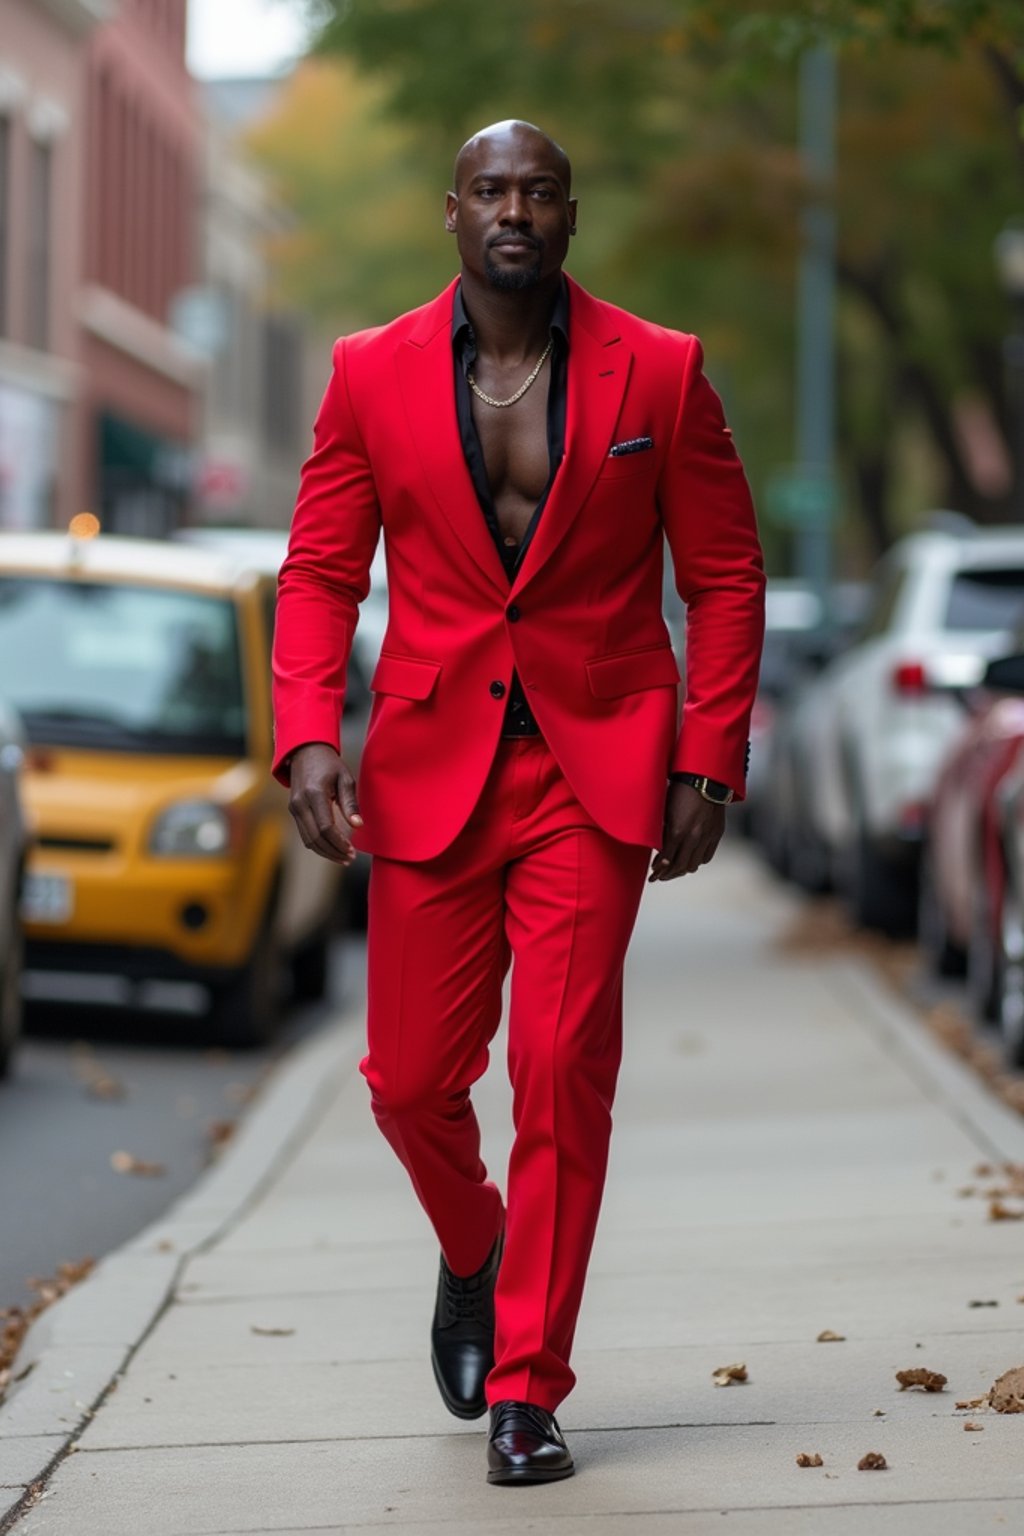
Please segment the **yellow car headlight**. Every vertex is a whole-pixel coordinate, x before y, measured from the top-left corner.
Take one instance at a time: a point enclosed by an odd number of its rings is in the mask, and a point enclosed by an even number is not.
[[[155,821],[150,834],[149,851],[157,855],[187,857],[218,857],[228,852],[231,844],[231,825],[227,812],[214,802],[196,799],[179,802],[165,809]]]

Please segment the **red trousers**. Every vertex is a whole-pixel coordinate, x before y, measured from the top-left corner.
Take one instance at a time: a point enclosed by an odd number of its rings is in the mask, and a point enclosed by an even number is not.
[[[443,854],[421,863],[375,858],[371,877],[368,946],[368,1053],[362,1063],[378,1124],[407,1170],[453,1272],[468,1276],[482,1266],[504,1221],[507,1238],[496,1291],[495,1365],[486,1384],[488,1402],[514,1398],[554,1410],[576,1382],[569,1357],[605,1180],[613,1098],[621,1054],[623,965],[650,859],[650,849],[617,841],[601,830],[580,806],[541,737],[500,741],[488,780],[466,827]],[[503,979],[512,962],[508,1047],[515,1135],[507,1177],[507,1211],[481,1160],[479,1128],[470,1098],[470,1087],[484,1072],[501,1015]]]

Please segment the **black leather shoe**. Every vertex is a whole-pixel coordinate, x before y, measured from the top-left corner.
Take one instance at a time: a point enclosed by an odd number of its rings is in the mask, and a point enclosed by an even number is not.
[[[493,1484],[536,1483],[563,1479],[573,1475],[574,1462],[554,1416],[539,1406],[525,1402],[506,1400],[492,1406],[488,1451],[488,1482]]]
[[[451,1414],[464,1419],[474,1419],[483,1415],[487,1408],[484,1392],[485,1380],[494,1363],[494,1290],[505,1237],[501,1232],[482,1268],[470,1277],[462,1278],[452,1274],[442,1255],[431,1339],[431,1356],[434,1373],[443,1401]]]

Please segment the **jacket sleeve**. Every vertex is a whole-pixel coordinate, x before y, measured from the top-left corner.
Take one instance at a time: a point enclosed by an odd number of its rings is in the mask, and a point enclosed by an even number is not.
[[[740,798],[744,793],[750,719],[757,686],[764,629],[764,568],[753,505],[747,481],[718,397],[702,372],[703,353],[699,340],[690,336],[673,436],[659,483],[659,506],[673,560],[676,589],[687,606],[686,689],[681,726],[669,770],[691,772],[726,782]]]
[[[273,652],[274,756],[272,771],[281,783],[289,783],[287,759],[298,746],[319,740],[341,748],[340,732],[348,661],[360,604],[369,592],[369,573],[380,530],[380,513],[372,472],[356,421],[349,392],[345,340],[335,343],[333,370],[314,425],[314,447],[302,470],[287,554],[280,571]]]

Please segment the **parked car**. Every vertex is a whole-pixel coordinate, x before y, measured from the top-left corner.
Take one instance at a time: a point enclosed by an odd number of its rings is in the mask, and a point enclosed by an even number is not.
[[[894,546],[876,571],[867,620],[857,642],[824,669],[805,708],[803,791],[808,822],[855,922],[896,932],[912,928],[916,922],[920,849],[940,764],[963,723],[964,691],[979,683],[988,660],[1005,652],[1024,610],[1024,529],[971,530],[932,530],[911,535]]]
[[[20,914],[20,904],[29,833],[22,805],[20,782],[25,744],[22,728],[13,711],[0,702],[0,1079],[8,1074],[21,1031],[23,938]]]
[[[371,568],[371,589],[360,609],[358,626],[354,634],[347,673],[344,742],[345,759],[352,772],[357,775],[371,704],[370,684],[380,653],[388,616],[386,575],[382,551],[379,546]],[[284,531],[207,525],[177,531],[176,540],[209,549],[226,551],[275,582],[287,551],[288,536]],[[340,888],[339,924],[344,927],[363,930],[367,923],[369,858],[361,854],[351,866]]]
[[[239,1044],[265,1041],[276,1024],[286,966],[300,995],[318,996],[325,984],[328,939],[341,869],[307,855],[288,812],[286,793],[269,776],[272,742],[269,684],[269,646],[275,593],[273,581],[224,554],[102,534],[86,541],[55,533],[0,536],[0,650],[6,662],[0,688],[20,713],[28,741],[23,787],[34,831],[23,895],[27,969],[116,975],[140,982],[188,979],[208,987],[211,1023],[219,1039]]]
[[[814,712],[804,703],[824,665],[848,647],[851,637],[863,623],[867,594],[866,583],[837,582],[830,593],[828,616],[822,614],[818,598],[800,614],[802,624],[777,622],[779,616],[786,617],[789,594],[785,593],[786,604],[776,604],[776,622],[769,621],[759,689],[752,722],[751,778],[753,793],[748,789],[750,831],[774,869],[815,891],[827,887],[827,862],[811,849],[812,835],[804,815],[803,777],[805,768],[803,737]]]
[[[994,1020],[1001,1005],[1001,940],[1006,864],[1003,842],[1001,787],[1020,762],[1024,748],[1024,698],[984,689],[975,692],[971,711],[943,763],[937,780],[921,865],[918,927],[922,950],[933,971],[941,975],[966,974],[971,999],[980,1018]]]

